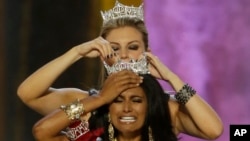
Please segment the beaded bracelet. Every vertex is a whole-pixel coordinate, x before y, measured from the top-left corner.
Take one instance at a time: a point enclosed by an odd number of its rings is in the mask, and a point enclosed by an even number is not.
[[[192,87],[187,84],[185,84],[180,90],[180,91],[175,94],[175,97],[178,102],[183,105],[185,105],[189,100],[192,96],[196,94],[196,92]]]
[[[68,117],[69,120],[74,121],[80,119],[81,115],[84,113],[84,109],[83,105],[78,98],[77,100],[71,103],[72,104],[65,105],[61,105],[60,109],[61,109],[65,112]]]

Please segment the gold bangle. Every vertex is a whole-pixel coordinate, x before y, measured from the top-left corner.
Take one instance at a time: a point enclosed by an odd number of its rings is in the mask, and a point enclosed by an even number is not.
[[[79,99],[77,99],[77,100],[71,103],[72,104],[65,105],[61,105],[60,108],[61,109],[65,112],[68,117],[68,119],[72,121],[79,120],[81,116],[84,112],[84,108],[82,103],[81,103]]]

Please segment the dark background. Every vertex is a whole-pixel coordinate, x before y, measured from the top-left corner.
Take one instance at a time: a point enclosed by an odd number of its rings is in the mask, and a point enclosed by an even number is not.
[[[16,95],[16,91],[19,84],[29,75],[37,69],[49,61],[60,55],[74,46],[97,37],[100,27],[101,17],[99,13],[100,5],[98,0],[20,0],[0,0],[0,19],[1,23],[0,30],[0,87],[0,92],[1,96],[0,101],[0,127],[0,141],[33,141],[31,130],[33,125],[41,116],[37,114],[24,105]],[[55,82],[54,87],[71,87],[86,88],[94,87],[98,84],[96,81],[99,73],[98,68],[98,61],[94,59],[91,60],[83,59],[70,68]]]

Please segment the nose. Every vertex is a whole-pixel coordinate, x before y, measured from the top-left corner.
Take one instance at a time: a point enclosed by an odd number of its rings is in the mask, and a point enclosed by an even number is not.
[[[127,113],[127,112],[131,112],[132,111],[131,104],[130,102],[124,102],[123,107],[123,111]]]
[[[128,52],[126,49],[121,49],[119,53],[120,59],[124,60],[128,60],[129,57]]]

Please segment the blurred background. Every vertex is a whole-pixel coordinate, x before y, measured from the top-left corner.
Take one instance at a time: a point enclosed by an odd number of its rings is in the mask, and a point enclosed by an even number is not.
[[[180,76],[185,81],[192,85],[205,100],[215,109],[222,119],[224,124],[224,133],[215,141],[229,141],[229,124],[250,124],[250,78],[250,67],[249,63],[250,55],[250,0],[186,0],[144,0],[145,20],[148,28],[150,40],[150,47],[153,53],[159,57],[166,65]],[[16,95],[16,91],[19,84],[34,71],[49,61],[62,54],[74,46],[93,39],[98,36],[102,22],[100,10],[107,10],[113,7],[115,0],[27,0],[0,0],[0,117],[0,141],[33,141],[31,130],[34,123],[42,117],[24,105]],[[73,65],[54,83],[54,87],[75,87],[86,89],[97,86],[97,80],[99,72],[99,63],[98,59],[82,59]],[[137,6],[143,1],[139,0],[120,0],[120,3]],[[203,141],[203,140],[181,135],[183,141]],[[161,82],[165,89],[170,89],[164,82]]]

